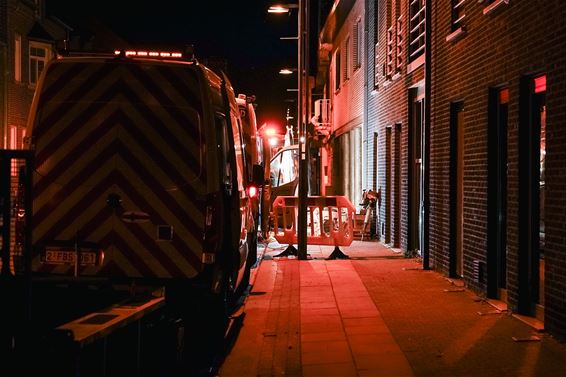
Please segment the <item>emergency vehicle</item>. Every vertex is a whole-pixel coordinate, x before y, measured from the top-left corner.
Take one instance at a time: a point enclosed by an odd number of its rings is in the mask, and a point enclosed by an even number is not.
[[[254,174],[253,169],[263,170],[263,172],[256,172],[255,174],[266,176],[266,161],[269,162],[269,156],[265,155],[268,149],[264,148],[264,142],[262,136],[258,133],[255,106],[255,96],[248,96],[244,94],[239,94],[236,100],[239,107],[240,117],[242,121],[244,153],[246,164],[246,173],[249,179],[253,181]],[[250,189],[254,193],[249,192],[252,202],[252,210],[254,221],[258,228],[261,228],[262,214],[264,207],[264,196],[263,194],[266,189],[266,185],[264,182],[256,187],[251,186]],[[257,251],[257,235],[253,240],[252,253]],[[254,262],[257,261],[257,253],[251,257]]]
[[[189,321],[197,309],[226,320],[239,296],[247,286],[257,241],[257,231],[251,198],[263,181],[263,170],[244,158],[246,135],[232,86],[225,74],[214,72],[192,58],[185,59],[182,53],[154,51],[118,51],[104,56],[66,55],[53,60],[47,64],[38,83],[28,123],[28,146],[34,157],[31,273],[34,277],[34,306],[46,328],[54,328],[74,319],[97,311],[123,297],[141,292],[164,292],[167,309]]]

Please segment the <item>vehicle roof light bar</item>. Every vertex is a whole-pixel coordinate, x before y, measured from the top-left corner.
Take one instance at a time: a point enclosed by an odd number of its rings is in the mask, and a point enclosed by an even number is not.
[[[128,50],[124,51],[118,50],[114,50],[114,54],[118,56],[123,54],[127,57],[154,57],[169,58],[173,58],[178,59],[183,58],[183,54],[179,52],[152,51],[144,51]]]

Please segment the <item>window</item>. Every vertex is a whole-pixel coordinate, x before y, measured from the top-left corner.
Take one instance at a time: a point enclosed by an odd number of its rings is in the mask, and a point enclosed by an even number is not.
[[[402,16],[400,16],[397,20],[396,44],[396,71],[400,72],[403,62],[403,44],[404,40],[403,35],[403,25]]]
[[[388,28],[387,33],[387,44],[386,71],[386,75],[389,79],[393,75],[394,59],[394,27],[392,26]]]
[[[219,150],[222,160],[222,170],[221,175],[223,178],[223,183],[226,189],[231,192],[232,188],[232,181],[233,179],[231,162],[229,156],[230,143],[229,140],[228,129],[225,118],[224,114],[217,112],[215,115],[215,119],[218,141],[217,147]]]
[[[356,70],[361,67],[362,51],[362,33],[361,18],[356,21],[354,28],[354,47],[353,45],[354,53],[353,57],[354,61],[353,67],[355,71]]]
[[[375,44],[374,57],[374,88],[377,88],[379,84],[379,56],[378,52],[379,44]]]
[[[292,182],[296,182],[298,178],[298,165],[299,157],[297,148],[293,149],[288,149],[278,153],[271,161],[270,168],[270,176],[272,187],[278,187]]]
[[[483,10],[483,14],[486,15],[490,14],[494,12],[503,6],[509,4],[509,0],[486,0],[484,1],[485,7]]]
[[[30,84],[34,85],[36,84],[43,69],[45,65],[50,58],[50,45],[34,42],[30,42],[29,53],[29,80]]]
[[[336,91],[340,89],[341,83],[341,54],[340,50],[336,50],[335,55],[335,89]]]
[[[378,88],[379,78],[379,48],[378,50],[379,44],[379,1],[377,0],[373,2],[374,6],[374,64],[374,88]]]
[[[242,148],[241,125],[240,120],[235,113],[231,112],[230,114],[232,129],[233,142],[235,154],[238,188],[239,191],[243,191],[245,165],[243,152]]]
[[[346,40],[345,44],[344,53],[344,61],[343,70],[344,68],[343,75],[343,81],[345,81],[349,79],[350,71],[350,38],[349,36]]]
[[[424,52],[425,44],[425,0],[410,0],[409,19],[409,61],[412,61]]]
[[[465,13],[464,6],[465,0],[451,0],[452,4],[452,31],[456,31],[457,30],[463,26],[463,22],[465,18]]]
[[[14,80],[18,82],[21,82],[21,35],[16,33],[15,37],[14,54],[15,52],[14,59]]]

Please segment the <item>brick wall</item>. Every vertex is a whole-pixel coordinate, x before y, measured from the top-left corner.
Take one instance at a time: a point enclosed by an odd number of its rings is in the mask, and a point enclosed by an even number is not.
[[[367,59],[368,69],[368,87],[367,91],[368,105],[368,140],[366,153],[368,164],[367,168],[368,176],[367,182],[373,182],[375,172],[377,169],[377,189],[381,188],[382,194],[382,202],[380,210],[381,223],[386,224],[387,241],[406,250],[408,239],[407,229],[408,219],[407,209],[408,203],[408,94],[409,88],[420,82],[424,77],[423,65],[407,74],[407,51],[406,44],[408,39],[405,39],[404,48],[400,55],[403,61],[398,72],[390,77],[384,75],[384,67],[387,63],[387,33],[389,26],[396,25],[395,8],[395,3],[380,0],[377,15],[377,24],[374,16],[376,2],[368,1],[368,36],[370,40]],[[398,16],[402,16],[402,33],[406,38],[408,31],[408,1],[397,1]],[[374,49],[373,36],[377,25],[378,31],[378,86],[374,88]],[[376,170],[373,162],[374,144],[372,135],[378,132],[378,165]],[[391,146],[386,145],[387,141],[386,131],[387,127],[391,127]],[[396,177],[395,168],[396,160],[400,165],[400,177]],[[396,234],[395,220],[400,222],[400,234]],[[395,137],[399,137],[400,155],[395,142]],[[390,178],[390,184],[386,184],[386,177]],[[402,193],[400,199],[396,192]],[[395,240],[399,240],[399,244],[394,244]],[[401,125],[396,130],[396,124]],[[398,55],[394,55],[394,61]],[[391,188],[388,193],[387,187]],[[401,217],[396,219],[396,215]]]
[[[7,63],[8,73],[7,77],[8,97],[8,115],[7,119],[8,125],[16,126],[22,128],[26,127],[26,123],[34,92],[34,88],[29,85],[29,41],[26,37],[35,22],[39,20],[45,29],[51,36],[57,40],[61,40],[65,38],[66,32],[62,26],[50,19],[38,19],[33,1],[9,0],[6,2],[7,12],[7,34],[8,56]],[[21,82],[16,82],[14,78],[15,56],[15,36],[17,32],[21,37]]]
[[[485,282],[474,278],[473,261],[486,262],[487,247],[488,143],[488,89],[505,85],[509,90],[508,127],[507,214],[507,285],[510,308],[516,311],[519,300],[519,168],[520,151],[518,146],[520,117],[519,98],[519,83],[522,76],[540,73],[547,73],[547,148],[546,233],[547,245],[545,253],[546,277],[546,293],[545,298],[546,326],[560,336],[566,336],[566,298],[560,294],[566,287],[565,251],[566,247],[565,213],[566,171],[560,167],[566,143],[566,137],[563,133],[566,88],[563,83],[565,78],[564,51],[566,47],[565,31],[561,21],[565,14],[566,5],[558,1],[511,1],[492,14],[483,15],[485,4],[472,1],[465,1],[465,23],[467,34],[455,42],[447,42],[446,37],[451,33],[450,0],[436,1],[433,11],[433,70],[431,128],[430,215],[430,236],[431,258],[436,269],[449,273],[449,226],[450,102],[460,101],[464,102],[464,278],[470,287],[483,294],[486,290]]]
[[[360,168],[357,156],[365,158],[366,156],[361,153],[363,144],[360,130],[363,128],[364,86],[365,75],[364,46],[363,38],[360,42],[362,47],[361,67],[355,67],[353,62],[355,42],[354,26],[357,21],[361,19],[360,28],[364,29],[364,0],[357,0],[350,11],[343,24],[336,34],[332,44],[330,74],[330,86],[329,91],[332,104],[332,129],[335,137],[332,147],[333,166],[332,171],[332,187],[327,187],[327,194],[346,195],[355,206],[361,202],[363,171],[355,170]],[[340,89],[335,91],[336,64],[334,55],[339,48],[341,56],[340,73]],[[349,49],[347,57],[349,67],[347,80],[343,77],[346,63],[346,43],[349,39]]]
[[[547,100],[548,111],[547,124],[547,191],[546,208],[547,214],[546,225],[547,229],[546,246],[546,268],[545,327],[552,333],[564,339],[566,338],[566,297],[564,293],[566,289],[566,230],[564,226],[566,219],[566,171],[563,166],[566,159],[566,129],[564,120],[566,119],[566,53],[566,26],[563,21],[566,16],[566,6],[560,1],[550,1],[548,7],[548,24],[549,32],[546,36],[548,61]]]

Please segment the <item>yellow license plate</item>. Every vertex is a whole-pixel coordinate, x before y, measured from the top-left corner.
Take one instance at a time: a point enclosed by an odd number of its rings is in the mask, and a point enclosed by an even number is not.
[[[46,250],[44,263],[53,264],[75,264],[76,253],[75,251],[61,250]],[[80,265],[96,265],[96,256],[97,256],[95,252],[88,252],[80,252]]]

